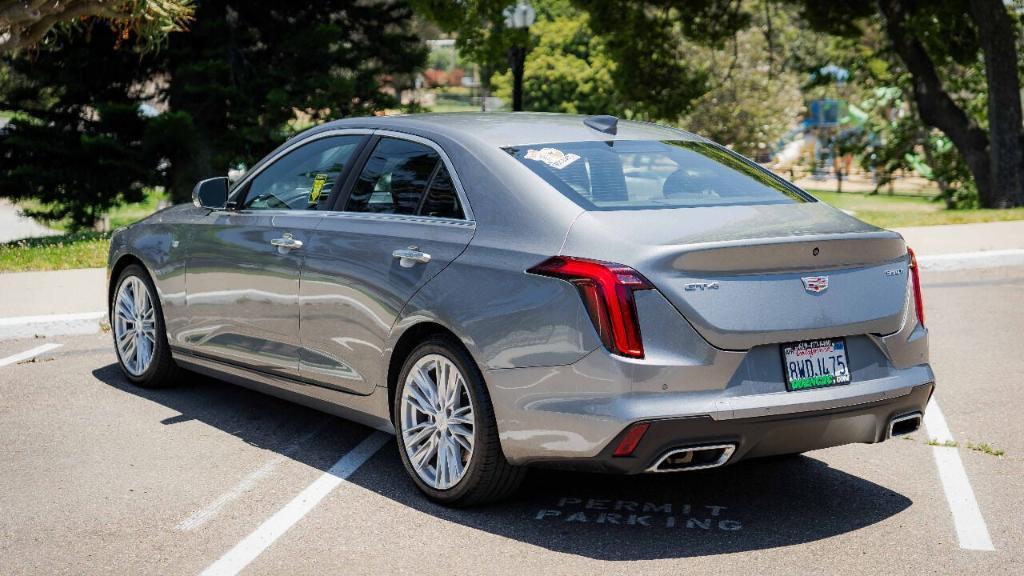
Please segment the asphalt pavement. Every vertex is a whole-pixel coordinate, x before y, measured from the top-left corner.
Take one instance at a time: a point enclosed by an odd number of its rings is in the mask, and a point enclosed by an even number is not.
[[[922,573],[931,574],[1024,574],[1024,424],[1018,412],[1024,398],[1018,379],[1024,368],[1018,335],[1024,330],[1024,268],[925,273],[925,295],[939,405],[955,447],[929,445],[933,429],[876,445],[854,445],[693,473],[619,477],[536,470],[513,500],[472,510],[448,510],[425,501],[405,475],[391,438],[353,423],[208,378],[188,375],[177,388],[152,391],[131,386],[117,368],[109,333],[0,341],[0,556],[0,574],[232,574],[384,573],[449,574],[711,573],[802,574]],[[992,549],[975,549],[981,529]],[[975,449],[984,443],[1002,456]],[[965,490],[950,459],[959,463]]]

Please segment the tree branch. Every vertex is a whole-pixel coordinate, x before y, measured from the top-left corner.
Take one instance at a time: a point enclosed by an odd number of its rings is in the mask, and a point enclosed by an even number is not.
[[[988,199],[991,192],[988,150],[989,143],[988,136],[956,103],[944,89],[933,62],[920,42],[906,29],[908,10],[903,0],[879,0],[879,7],[885,18],[886,30],[895,50],[912,76],[914,97],[921,119],[929,125],[937,128],[947,135],[964,158],[975,180],[983,206]]]

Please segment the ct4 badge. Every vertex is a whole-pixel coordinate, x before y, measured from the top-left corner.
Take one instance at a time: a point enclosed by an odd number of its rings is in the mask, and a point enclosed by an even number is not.
[[[717,290],[721,287],[717,281],[712,281],[710,282],[697,282],[689,283],[684,285],[684,291],[696,291]]]
[[[812,293],[820,293],[828,289],[829,284],[829,280],[827,276],[814,276],[810,277],[805,277],[801,278],[806,291]]]

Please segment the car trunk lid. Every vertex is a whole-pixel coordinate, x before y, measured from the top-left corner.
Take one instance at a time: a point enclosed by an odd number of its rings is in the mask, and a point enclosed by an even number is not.
[[[723,349],[740,350],[763,344],[868,333],[887,334],[900,330],[907,301],[908,259],[903,239],[896,233],[878,229],[821,203],[792,204],[619,211],[592,211],[581,214],[568,233],[561,254],[615,262],[631,266],[649,279],[711,344]]]

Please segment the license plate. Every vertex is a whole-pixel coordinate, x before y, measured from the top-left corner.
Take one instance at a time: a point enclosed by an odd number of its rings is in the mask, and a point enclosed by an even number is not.
[[[819,388],[850,383],[851,378],[845,340],[841,338],[833,338],[792,343],[781,346],[783,365],[787,390],[792,391]]]

